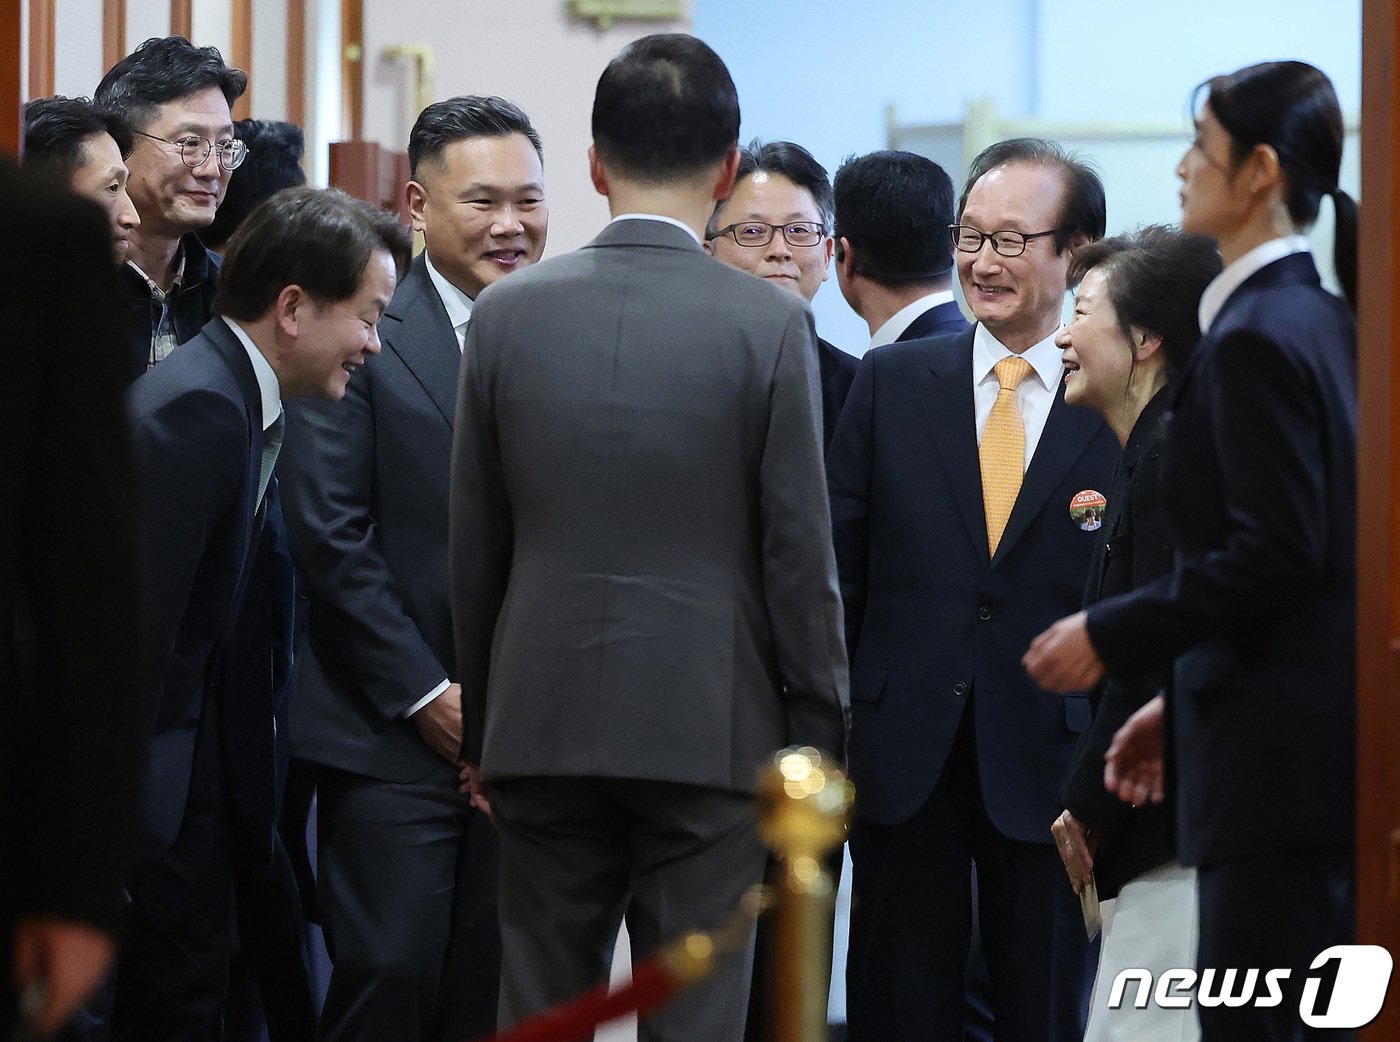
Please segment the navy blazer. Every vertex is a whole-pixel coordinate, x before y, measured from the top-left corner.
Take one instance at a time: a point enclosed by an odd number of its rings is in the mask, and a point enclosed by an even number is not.
[[[286,443],[279,465],[293,550],[308,597],[307,632],[295,665],[296,695],[291,706],[291,744],[294,755],[326,766],[395,782],[415,781],[453,768],[421,739],[414,724],[402,715],[445,678],[457,680],[447,585],[448,501],[451,450],[461,352],[447,314],[420,254],[399,286],[377,329],[383,350],[353,374],[342,402],[300,400],[289,405]]]
[[[244,348],[222,319],[215,318],[195,337],[133,383],[127,394],[134,449],[143,493],[142,538],[148,589],[147,675],[152,678],[156,699],[146,791],[147,819],[158,845],[169,846],[179,829],[189,788],[196,736],[202,715],[220,688],[218,666],[233,625],[261,520],[256,501],[263,443],[262,404],[256,378]]]
[[[1175,660],[1171,698],[1177,773],[1178,846],[1183,863],[1201,865],[1310,849],[1350,850],[1354,842],[1355,770],[1356,447],[1357,415],[1354,317],[1343,303],[1323,290],[1310,254],[1294,254],[1264,267],[1231,295],[1193,355],[1179,383],[1164,463],[1163,497],[1177,556],[1173,575],[1133,594],[1103,602],[1089,613],[1090,638],[1111,671],[1133,671]]]
[[[819,337],[817,341],[823,417],[823,448],[828,450],[839,417],[850,391],[860,360]]]
[[[863,822],[892,825],[908,819],[925,803],[940,775],[974,687],[978,761],[986,810],[1000,832],[1018,841],[1049,843],[1049,827],[1059,812],[1058,793],[1078,733],[1090,724],[1088,695],[1047,696],[1030,681],[1019,661],[1034,635],[1079,606],[1095,537],[1073,524],[1068,505],[1077,492],[1108,487],[1120,446],[1106,424],[1090,411],[1066,406],[1060,388],[995,557],[989,560],[976,437],[971,359],[973,330],[952,336],[891,344],[872,350],[862,362],[827,458],[834,532],[851,659],[852,716],[848,766],[859,793],[856,813]]]
[[[918,316],[895,341],[902,342],[962,332],[970,328],[970,323],[964,317],[955,300],[945,302],[930,308]]]

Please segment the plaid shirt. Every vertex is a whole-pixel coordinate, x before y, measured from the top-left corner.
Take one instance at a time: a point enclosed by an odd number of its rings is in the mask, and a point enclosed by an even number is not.
[[[185,256],[183,242],[179,250],[177,271],[169,291],[164,291],[143,271],[133,261],[127,261],[128,265],[144,279],[148,285],[152,300],[160,306],[159,318],[153,321],[147,368],[152,368],[167,357],[178,343],[168,298],[176,293],[181,286],[185,267]]]

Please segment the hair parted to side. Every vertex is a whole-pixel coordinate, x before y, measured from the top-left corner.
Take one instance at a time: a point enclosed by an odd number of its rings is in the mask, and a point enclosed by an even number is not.
[[[218,88],[231,108],[247,89],[247,77],[245,73],[226,64],[219,50],[213,46],[197,47],[182,36],[149,38],[106,73],[94,94],[95,103],[122,112],[137,131],[150,124],[159,106],[212,87]]]
[[[252,209],[281,189],[305,184],[307,179],[301,165],[305,147],[303,130],[295,124],[275,121],[241,120],[234,123],[234,137],[245,142],[248,154],[238,169],[237,176],[230,179],[224,198],[219,205],[212,224],[198,233],[201,241],[211,249],[220,250]]]
[[[410,133],[408,147],[411,177],[416,178],[421,162],[440,160],[444,148],[458,141],[476,137],[499,137],[517,133],[527,137],[543,163],[543,148],[540,136],[523,110],[513,103],[497,96],[458,96],[431,104],[421,111]]]
[[[1150,225],[1090,243],[1074,254],[1068,272],[1070,285],[1077,285],[1090,271],[1098,270],[1107,277],[1107,292],[1126,340],[1134,342],[1133,329],[1161,336],[1163,353],[1170,371],[1180,372],[1200,338],[1199,301],[1206,287],[1224,267],[1216,243],[1208,237],[1189,234],[1170,226]]]
[[[835,235],[848,241],[855,254],[856,272],[886,287],[908,286],[948,275],[953,263],[948,226],[953,222],[953,187],[950,177],[936,162],[915,153],[885,150],[847,159],[837,171],[835,182]]]
[[[722,160],[737,145],[740,115],[736,88],[723,61],[709,46],[693,36],[682,34],[656,34],[634,41],[609,63],[599,79],[592,111],[592,136],[598,155],[607,163],[638,181],[655,183],[693,175]]]
[[[1104,188],[1101,179],[1090,163],[1076,153],[1067,150],[1057,142],[1039,138],[1015,138],[996,143],[986,148],[973,160],[957,206],[957,212],[960,220],[971,190],[979,179],[996,168],[1015,163],[1048,167],[1060,171],[1064,187],[1061,209],[1057,219],[1057,231],[1053,238],[1056,253],[1063,253],[1074,234],[1082,234],[1092,241],[1103,237],[1106,226],[1106,205]]]
[[[133,132],[127,120],[119,113],[97,106],[87,99],[56,96],[29,102],[24,109],[24,142],[23,165],[68,183],[83,163],[85,141],[94,135],[105,133],[112,137],[124,159],[130,155],[133,145]]]
[[[253,321],[265,315],[285,287],[296,284],[319,303],[336,303],[354,296],[374,252],[382,249],[391,255],[401,279],[411,259],[411,236],[392,214],[340,191],[302,186],[282,190],[254,209],[230,239],[221,271],[214,312],[238,320]]]
[[[1232,139],[1232,155],[1236,168],[1258,145],[1267,145],[1276,152],[1287,183],[1285,201],[1291,219],[1300,228],[1308,228],[1316,221],[1323,196],[1332,197],[1336,211],[1334,266],[1346,298],[1354,309],[1356,300],[1357,204],[1339,185],[1344,129],[1340,104],[1330,79],[1316,67],[1301,61],[1269,61],[1248,66],[1229,74],[1215,77],[1198,86],[1192,97],[1197,111],[1203,101]]]
[[[746,179],[758,173],[783,176],[795,185],[811,194],[822,216],[823,221],[829,233],[834,219],[834,199],[832,185],[827,171],[804,147],[788,141],[764,142],[756,137],[745,147],[741,149],[735,184],[736,188]],[[718,227],[718,217],[728,198],[717,203],[710,220],[706,236],[712,236]]]

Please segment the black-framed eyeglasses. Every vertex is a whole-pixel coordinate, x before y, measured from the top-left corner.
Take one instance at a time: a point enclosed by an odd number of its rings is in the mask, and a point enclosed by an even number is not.
[[[238,139],[234,139],[215,143],[204,137],[196,135],[186,135],[173,140],[143,132],[135,131],[141,136],[175,146],[178,150],[183,163],[192,170],[204,164],[212,152],[217,151],[219,166],[226,171],[232,172],[246,159],[248,152],[246,143]]]
[[[786,244],[795,247],[812,247],[821,243],[827,234],[823,224],[811,222],[794,222],[783,225],[776,225],[756,221],[736,222],[707,236],[711,240],[727,234],[731,236],[739,246],[763,247],[771,242],[776,232],[780,229]]]
[[[990,240],[994,251],[1004,257],[1016,257],[1024,253],[1028,242],[1034,239],[1062,232],[1064,228],[1058,228],[1032,233],[1023,233],[1012,230],[1002,230],[986,233],[970,226],[955,224],[949,226],[953,247],[962,252],[975,253],[980,251],[984,242]]]

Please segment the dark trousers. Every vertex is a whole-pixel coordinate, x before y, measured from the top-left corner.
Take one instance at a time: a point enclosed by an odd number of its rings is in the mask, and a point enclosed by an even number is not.
[[[319,898],[332,970],[321,1018],[321,1039],[461,1042],[494,1032],[498,997],[499,941],[495,910],[497,859],[496,838],[490,824],[457,789],[457,772],[444,762],[441,770],[416,783],[394,783],[325,768],[318,775]]]
[[[927,803],[910,819],[892,827],[857,823],[850,840],[854,868],[851,937],[848,967],[848,1022],[851,1042],[955,1042],[963,1038],[971,922],[971,864],[976,863],[982,947],[990,980],[996,1042],[1075,1042],[1083,1036],[1086,997],[1092,980],[1095,952],[1086,939],[1081,912],[1046,829],[1047,843],[1020,843],[1001,835],[988,819],[980,796],[970,704],[943,773]]]
[[[711,929],[727,920],[748,888],[761,880],[766,855],[757,834],[753,795],[675,783],[584,778],[519,778],[494,785],[491,798],[501,838],[502,1022],[503,1028],[606,983],[616,934],[625,915],[635,966],[691,929]],[[713,975],[639,1020],[640,1042],[737,1042],[742,1039],[751,965],[751,946],[720,959]]]
[[[1284,999],[1278,1006],[1198,1007],[1204,1042],[1302,1042],[1306,1040],[1355,1038],[1355,1031],[1307,1027],[1299,1014],[1303,987],[1313,960],[1329,946],[1355,943],[1354,860],[1350,853],[1318,852],[1258,858],[1198,869],[1200,928],[1197,969],[1258,968],[1261,981],[1267,969],[1284,968],[1292,971],[1282,985]],[[1262,982],[1255,994],[1264,992]]]

